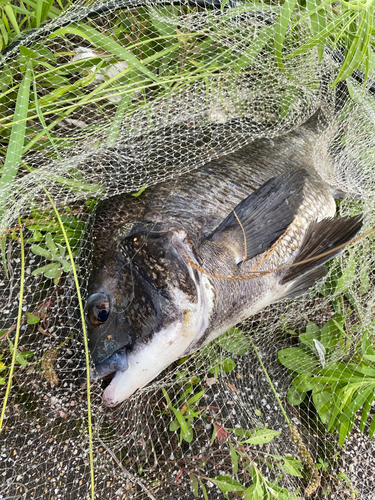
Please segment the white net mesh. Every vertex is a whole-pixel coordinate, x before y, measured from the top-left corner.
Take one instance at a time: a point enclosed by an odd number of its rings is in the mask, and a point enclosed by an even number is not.
[[[336,206],[340,216],[363,214],[363,233],[374,226],[373,165],[375,110],[370,78],[374,64],[368,26],[372,23],[373,7],[359,2],[335,3],[320,9],[317,1],[190,3],[118,2],[20,2],[20,6],[5,5],[0,29],[4,47],[10,42],[6,33],[23,20],[31,29],[46,18],[47,22],[4,50],[0,80],[1,161],[0,214],[2,265],[0,271],[0,391],[3,403],[0,443],[0,499],[77,499],[304,498],[374,498],[375,457],[371,439],[375,429],[373,404],[375,385],[373,236],[362,239],[327,264],[328,274],[304,295],[263,308],[224,336],[192,354],[170,364],[158,377],[114,408],[103,406],[102,394],[109,381],[97,380],[85,387],[85,348],[79,293],[84,303],[93,262],[144,218],[148,203],[159,208],[153,221],[167,211],[174,222],[186,216],[172,204],[186,190],[186,197],[207,196],[207,214],[221,213],[219,196],[241,200],[246,186],[257,188],[274,175],[308,163],[326,186],[342,198]],[[210,167],[224,173],[222,193],[206,188],[199,173]],[[300,136],[313,115],[314,136]],[[362,42],[356,52],[349,42],[354,39]],[[79,288],[75,279],[70,254],[74,257]],[[338,76],[348,82],[333,85]]]

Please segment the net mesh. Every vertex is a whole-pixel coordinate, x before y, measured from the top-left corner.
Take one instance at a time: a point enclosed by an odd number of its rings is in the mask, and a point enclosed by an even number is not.
[[[73,253],[81,296],[86,298],[96,233],[102,226],[94,223],[97,204],[115,195],[134,193],[164,181],[183,182],[184,174],[250,144],[262,146],[261,139],[272,140],[298,128],[320,109],[321,133],[313,149],[314,168],[329,185],[346,196],[337,204],[339,215],[364,214],[364,232],[374,225],[373,166],[375,107],[368,80],[366,88],[350,77],[345,86],[332,86],[338,74],[340,51],[333,52],[329,36],[323,44],[297,51],[335,19],[335,6],[306,16],[319,2],[303,2],[199,3],[109,2],[101,4],[77,1],[63,10],[53,6],[51,21],[28,34],[3,54],[0,103],[2,175],[0,300],[1,305],[0,390],[4,404],[0,446],[0,499],[77,499],[304,498],[373,498],[375,462],[372,438],[374,427],[375,354],[373,350],[373,240],[370,234],[328,264],[329,274],[304,296],[269,306],[230,331],[224,338],[171,365],[153,381],[114,409],[102,404],[103,381],[91,382],[90,399],[82,377],[85,352],[78,292],[63,230]],[[119,220],[128,231],[137,220],[136,211],[128,220]],[[374,62],[370,50],[365,57],[370,74]]]

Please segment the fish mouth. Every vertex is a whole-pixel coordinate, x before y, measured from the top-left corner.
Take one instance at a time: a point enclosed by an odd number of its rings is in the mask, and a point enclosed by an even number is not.
[[[91,380],[95,381],[101,379],[107,385],[113,380],[118,372],[123,373],[128,369],[128,353],[130,352],[130,348],[124,347],[115,352],[107,358],[99,363],[95,363],[94,368],[91,370],[90,375]]]

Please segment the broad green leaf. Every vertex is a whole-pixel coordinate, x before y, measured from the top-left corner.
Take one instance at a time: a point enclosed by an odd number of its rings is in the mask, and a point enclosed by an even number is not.
[[[64,259],[61,259],[61,264],[64,272],[69,273],[71,270],[72,272],[72,267],[71,263]]]
[[[61,275],[61,268],[59,263],[54,263],[51,268],[47,270],[43,273],[45,277],[53,279],[58,277],[60,272]]]
[[[231,477],[227,476],[218,476],[218,477],[210,479],[213,482],[218,486],[223,493],[236,491],[237,492],[241,492],[245,491],[245,487],[240,483]]]
[[[245,335],[237,328],[233,327],[224,334],[217,338],[215,342],[222,348],[228,351],[233,354],[240,354],[238,355],[246,354],[249,350],[249,341]]]
[[[40,267],[36,269],[32,272],[32,275],[38,275],[43,274],[48,271],[55,268],[57,265],[59,268],[59,264],[53,263],[52,263],[45,266]]]
[[[280,431],[276,431],[271,429],[263,428],[259,428],[261,429],[256,429],[252,431],[251,432],[251,436],[247,439],[243,441],[241,441],[241,444],[262,445],[268,443],[274,439],[274,438],[280,434]]]
[[[362,356],[364,357],[363,358],[373,362],[375,362],[375,356],[374,354],[370,355],[372,354],[366,354]]]
[[[306,327],[306,332],[303,333],[299,335],[299,340],[313,351],[315,351],[314,339],[319,340],[320,340],[320,329],[315,323],[309,322]]]
[[[299,373],[303,373],[307,370],[314,370],[318,365],[318,360],[316,356],[312,354],[307,353],[306,350],[301,347],[293,347],[289,348],[283,349],[278,352],[278,358],[279,362],[289,369],[295,372]]]
[[[58,243],[56,243],[57,248],[58,246],[59,251],[59,255],[60,257],[64,257],[65,256],[66,248],[66,247]]]
[[[51,233],[47,233],[45,237],[45,240],[47,248],[48,248],[53,255],[57,254],[58,250],[58,249],[53,240],[52,234]]]
[[[53,260],[53,256],[51,252],[44,248],[39,245],[33,244],[31,247],[31,251],[36,255],[42,256],[46,259],[49,260]]]
[[[25,47],[21,45],[19,48],[21,54],[28,58],[35,58],[39,57],[39,54],[35,51],[27,47]]]
[[[235,368],[236,364],[231,358],[224,358],[223,362],[222,363],[222,368],[225,373],[232,371]]]
[[[319,384],[314,389],[312,395],[314,404],[321,420],[325,425],[328,421],[329,417],[329,413],[332,409],[333,403],[332,397],[332,393],[325,389],[323,385]]]
[[[260,481],[256,481],[253,485],[246,489],[244,497],[244,500],[263,500],[264,498],[263,493],[263,489],[261,484]]]
[[[200,391],[200,392],[190,398],[189,399],[187,402],[188,405],[191,405],[195,403],[198,403],[200,399],[201,399],[204,394],[204,391]]]
[[[299,469],[302,469],[302,463],[299,461],[292,458],[284,457],[283,458],[283,468],[287,474],[297,477],[303,477]]]
[[[253,431],[240,428],[235,428],[234,431],[235,435],[241,437],[249,437],[251,436]]]
[[[294,378],[292,385],[294,388],[300,392],[306,392],[312,390],[313,388],[316,384],[317,383],[314,376],[311,372],[307,372],[301,374]]]
[[[321,332],[320,341],[324,346],[328,350],[333,351],[333,350],[341,338],[343,333],[344,320],[341,314],[336,314],[322,327]]]
[[[25,315],[25,319],[26,317],[27,324],[37,324],[40,320],[41,319],[37,316],[29,312],[26,312]]]
[[[17,350],[16,354],[15,363],[20,365],[21,366],[25,367],[32,363],[27,362],[25,358],[21,352]],[[8,340],[10,348],[10,351],[13,355],[14,348],[15,350],[14,345],[8,337]],[[27,356],[25,357],[30,357],[30,354]],[[33,354],[32,352],[31,355]]]
[[[174,431],[178,430],[180,427],[180,425],[177,419],[174,420],[170,423],[169,430],[173,432]]]
[[[288,403],[295,406],[301,404],[304,400],[306,396],[306,392],[301,392],[295,388],[296,387],[291,386],[288,391],[287,394],[287,399]]]

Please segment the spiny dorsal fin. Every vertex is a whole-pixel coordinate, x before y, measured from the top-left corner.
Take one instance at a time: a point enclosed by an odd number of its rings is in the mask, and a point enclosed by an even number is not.
[[[326,218],[319,222],[313,221],[308,228],[295,263],[301,262],[307,259],[320,255],[337,246],[347,243],[356,236],[363,224],[362,220],[362,216],[349,217]],[[343,247],[336,251],[310,262],[288,269],[279,284],[284,284],[292,281],[302,276],[333,258],[343,251]]]
[[[271,179],[239,203],[235,208],[207,239],[214,241],[222,241],[230,244],[236,255],[236,264],[252,258],[268,249],[281,235],[292,222],[302,202],[305,179],[309,175],[304,169],[298,169],[278,176]]]

